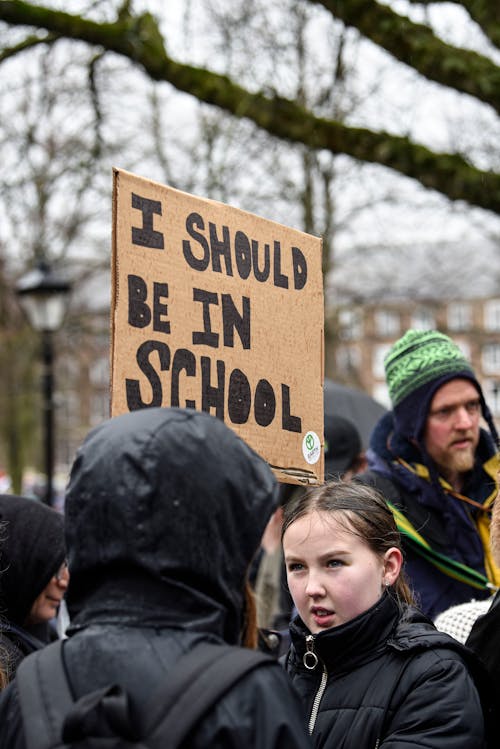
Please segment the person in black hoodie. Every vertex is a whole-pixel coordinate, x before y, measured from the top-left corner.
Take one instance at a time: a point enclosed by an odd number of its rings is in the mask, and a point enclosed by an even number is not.
[[[21,660],[30,653],[42,647],[57,636],[50,623],[55,617],[67,587],[68,574],[65,565],[64,519],[61,514],[36,500],[13,495],[0,495],[0,523],[2,527],[0,546],[0,646],[6,661],[6,672],[8,680],[12,678]]]
[[[291,647],[286,659],[286,667],[302,699],[303,707],[315,745],[325,749],[356,749],[425,747],[429,749],[480,749],[486,745],[484,717],[478,690],[469,670],[473,668],[481,693],[486,685],[486,677],[471,653],[449,636],[439,632],[424,615],[411,605],[412,597],[402,573],[401,540],[392,514],[382,496],[375,489],[353,482],[331,483],[302,495],[296,502],[286,506],[282,535],[289,587],[299,614],[291,623]]]
[[[144,717],[159,686],[165,683],[182,655],[191,651],[198,642],[235,645],[256,643],[256,631],[252,626],[252,605],[246,594],[246,574],[267,522],[277,503],[277,483],[268,465],[223,422],[205,413],[176,408],[150,408],[115,417],[92,430],[75,457],[65,499],[66,535],[70,576],[67,604],[71,622],[63,648],[64,663],[75,698],[115,683],[128,694],[128,718],[133,728]],[[276,662],[247,674],[201,719],[184,744],[192,749],[211,747],[275,749],[305,749],[309,744],[297,698],[282,667]],[[0,696],[0,749],[23,749],[26,745],[19,707],[19,697],[15,680]]]

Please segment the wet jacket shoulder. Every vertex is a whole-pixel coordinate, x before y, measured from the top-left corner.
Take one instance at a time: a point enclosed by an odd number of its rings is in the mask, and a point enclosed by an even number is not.
[[[95,689],[118,683],[126,690],[130,698],[130,725],[136,728],[139,723],[139,715],[147,714],[149,701],[154,697],[159,684],[168,679],[168,674],[182,653],[187,652],[201,639],[199,635],[173,630],[157,631],[154,635],[146,630],[92,627],[84,635],[76,635],[65,643],[64,656],[72,687],[77,697],[87,692],[91,686]],[[277,663],[256,669],[244,677],[207,715],[184,742],[184,746],[199,749],[208,747],[235,748],[306,749],[310,746],[297,697],[285,672]],[[16,679],[0,695],[0,749],[26,749],[22,725]],[[133,669],[122,666],[125,653],[129,661],[135,661]]]
[[[288,659],[287,668],[300,695],[316,747],[343,747],[397,749],[423,748],[430,749],[480,749],[485,746],[484,723],[478,692],[467,667],[462,646],[443,633],[437,632],[429,620],[414,609],[408,609],[403,617],[389,594],[367,612],[348,623],[321,633],[314,638],[314,648],[319,660],[316,669],[308,670],[302,660],[306,648],[305,637],[307,633],[299,619],[291,626],[293,647]]]

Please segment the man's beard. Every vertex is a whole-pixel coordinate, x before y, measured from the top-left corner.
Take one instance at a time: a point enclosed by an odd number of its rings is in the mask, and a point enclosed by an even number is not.
[[[471,444],[466,448],[453,451],[450,456],[450,459],[446,467],[448,471],[462,474],[472,470],[475,460],[475,451],[473,445]]]

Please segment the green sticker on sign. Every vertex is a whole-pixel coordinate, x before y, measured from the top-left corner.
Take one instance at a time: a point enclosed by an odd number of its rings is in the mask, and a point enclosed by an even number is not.
[[[303,439],[302,448],[303,455],[307,463],[311,465],[317,463],[320,458],[321,452],[321,443],[317,433],[310,431],[306,433]]]

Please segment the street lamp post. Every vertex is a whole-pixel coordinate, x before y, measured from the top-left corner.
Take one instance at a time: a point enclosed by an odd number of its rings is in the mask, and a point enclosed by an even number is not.
[[[18,297],[32,327],[42,335],[43,387],[42,391],[43,403],[44,459],[46,478],[44,501],[47,505],[52,505],[53,495],[54,453],[54,365],[53,333],[61,327],[67,306],[67,302],[71,286],[69,282],[60,276],[46,263],[41,263],[38,267],[28,273],[19,280],[16,289]]]

